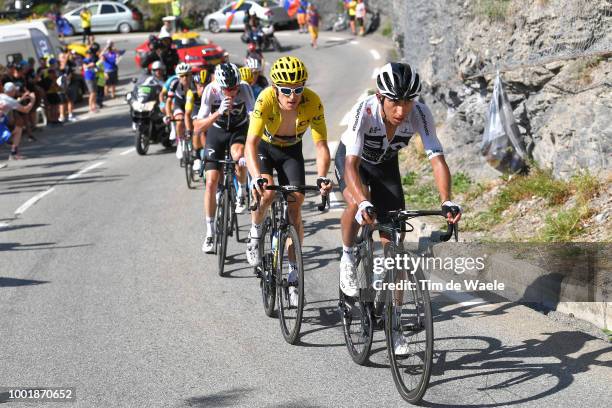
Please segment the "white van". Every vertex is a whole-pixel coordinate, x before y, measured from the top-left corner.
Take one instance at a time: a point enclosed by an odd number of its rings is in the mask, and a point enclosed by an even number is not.
[[[37,61],[42,57],[48,54],[58,55],[62,46],[56,34],[53,22],[47,19],[40,19],[31,21],[0,25],[0,64],[5,65],[10,62],[18,62],[22,60],[26,60],[31,57]]]

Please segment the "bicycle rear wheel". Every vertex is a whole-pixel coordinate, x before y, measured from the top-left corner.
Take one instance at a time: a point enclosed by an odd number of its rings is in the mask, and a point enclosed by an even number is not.
[[[298,234],[293,226],[289,225],[286,230],[282,232],[279,240],[277,249],[278,253],[277,272],[277,291],[278,303],[281,331],[286,341],[291,344],[295,344],[299,338],[304,302],[304,279],[301,247]],[[290,281],[289,277],[290,273],[290,262],[294,263],[294,275]]]
[[[221,208],[220,217],[218,225],[220,226],[221,230],[215,231],[220,240],[218,250],[218,272],[219,276],[223,276],[227,247],[231,215],[229,206],[230,206],[229,192],[227,188],[225,188],[222,194],[221,202],[218,206]]]
[[[270,218],[266,218],[263,225],[259,248],[261,261],[259,267],[261,294],[265,314],[269,317],[274,317],[274,313],[276,300],[276,284],[275,275],[274,254],[272,246],[272,232],[273,234]]]
[[[427,389],[431,373],[433,353],[433,341],[434,337],[432,312],[429,293],[426,287],[422,287],[422,283],[425,279],[421,270],[417,270],[414,274],[409,271],[392,270],[389,276],[389,282],[398,282],[403,279],[411,284],[411,289],[396,291],[388,293],[385,309],[385,331],[389,360],[394,381],[397,389],[403,399],[412,404],[419,403]],[[394,342],[401,338],[405,344],[402,351],[399,353]],[[398,251],[394,245],[390,244],[390,251],[388,255],[394,257]]]

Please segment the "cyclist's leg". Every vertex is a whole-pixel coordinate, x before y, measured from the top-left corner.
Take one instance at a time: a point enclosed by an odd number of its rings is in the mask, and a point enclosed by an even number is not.
[[[304,159],[302,151],[302,143],[300,142],[294,145],[280,149],[278,153],[275,168],[277,170],[279,185],[305,185],[305,168]],[[288,213],[289,221],[293,224],[297,232],[302,243],[304,234],[301,213],[301,208],[304,201],[304,193],[292,193],[293,199],[289,204]],[[291,259],[292,250],[290,247],[289,254]]]
[[[177,137],[182,139],[184,135],[185,131],[184,115],[184,111],[179,107],[175,105],[173,112],[173,117],[176,121],[176,127]]]
[[[204,205],[207,228],[207,236],[213,236],[208,234],[210,230],[214,235],[214,220],[216,208],[216,203],[217,186],[221,175],[220,171],[222,167],[219,163],[209,161],[205,163],[206,179],[206,187],[204,197]],[[217,160],[223,160],[226,147],[227,139],[224,131],[212,125],[208,132],[209,134],[206,141],[206,158]]]
[[[248,128],[248,124],[245,125],[236,130],[232,136],[230,150],[233,160],[238,161],[239,159],[244,157],[244,147],[246,139],[246,135]],[[236,168],[236,174],[239,184],[238,198],[242,198],[246,196],[247,168],[237,165]]]

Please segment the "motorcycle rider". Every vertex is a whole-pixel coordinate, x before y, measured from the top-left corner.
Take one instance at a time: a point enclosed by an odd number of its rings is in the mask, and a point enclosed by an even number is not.
[[[246,13],[244,20],[245,32],[245,37],[248,43],[255,43],[257,49],[262,49],[263,34],[262,34],[260,21],[256,14],[255,10],[252,7],[247,15]]]
[[[149,43],[150,50],[142,61],[140,66],[145,69],[148,69],[149,65],[156,61],[161,61],[166,68],[166,77],[173,75],[176,67],[179,63],[179,57],[176,49],[172,48],[172,40],[171,36],[165,34],[160,36],[157,40],[150,40]]]
[[[165,68],[164,64],[160,61],[154,61],[151,66],[152,75],[148,76],[143,82],[143,85],[146,85],[163,87],[165,80],[164,76],[165,72]]]

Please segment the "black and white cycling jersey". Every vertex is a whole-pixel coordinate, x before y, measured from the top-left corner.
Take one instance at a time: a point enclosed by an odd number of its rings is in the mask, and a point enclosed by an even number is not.
[[[436,135],[435,126],[431,112],[426,105],[415,101],[412,111],[398,127],[392,140],[387,139],[385,125],[381,114],[380,103],[376,95],[371,95],[357,103],[350,112],[351,121],[348,128],[341,137],[341,141],[346,147],[346,155],[360,156],[363,160],[372,164],[378,164],[395,157],[402,148],[406,147],[414,134],[418,132],[421,137],[428,159],[443,154],[443,149]]]
[[[250,115],[254,107],[254,98],[252,90],[248,84],[241,82],[239,85],[239,92],[233,100],[232,106],[229,115],[221,115],[212,126],[224,129],[235,129],[247,123]],[[207,85],[202,94],[200,109],[197,116],[198,120],[204,118],[218,110],[224,98],[224,94],[217,82],[213,81]]]

